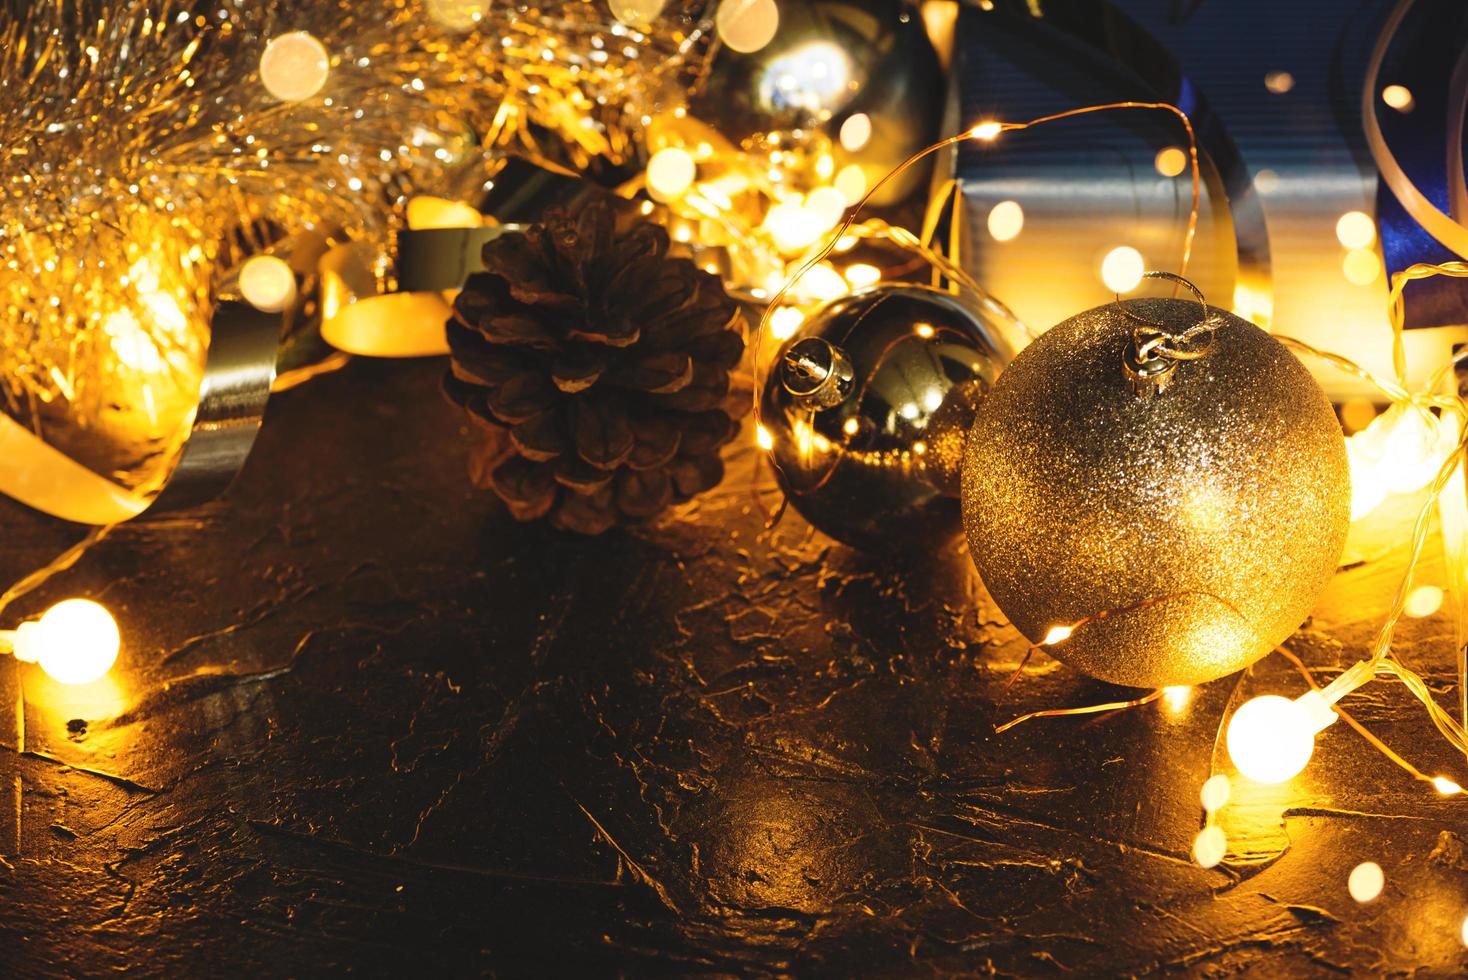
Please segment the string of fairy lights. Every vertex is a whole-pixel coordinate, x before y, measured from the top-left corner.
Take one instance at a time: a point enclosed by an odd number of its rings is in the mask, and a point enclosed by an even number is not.
[[[872,284],[884,275],[874,264],[838,259],[866,241],[885,242],[922,260],[954,286],[983,295],[980,285],[941,250],[910,231],[860,216],[875,194],[921,160],[964,141],[994,142],[1002,135],[1088,113],[1136,109],[1173,113],[1186,131],[1186,149],[1165,148],[1156,159],[1159,174],[1191,173],[1192,202],[1177,271],[1186,274],[1198,221],[1201,179],[1196,141],[1188,116],[1170,104],[1129,102],[1079,108],[1025,122],[985,120],[922,149],[875,182],[857,165],[837,166],[837,150],[858,151],[873,137],[869,118],[854,114],[835,134],[792,145],[734,148],[679,107],[648,117],[646,166],[622,193],[646,195],[645,212],[657,211],[684,245],[719,242],[714,267],[740,292],[766,304],[754,343],[755,371],[761,370],[760,343],[792,336],[811,306]],[[1319,734],[1344,717],[1343,700],[1377,679],[1397,680],[1422,705],[1439,734],[1458,751],[1468,754],[1465,723],[1439,704],[1424,678],[1395,656],[1392,641],[1402,618],[1434,610],[1443,593],[1417,581],[1436,513],[1446,540],[1468,534],[1463,465],[1468,446],[1468,400],[1445,390],[1467,352],[1438,367],[1420,389],[1409,387],[1403,337],[1403,294],[1409,283],[1433,276],[1468,277],[1468,263],[1420,264],[1392,276],[1389,297],[1395,377],[1379,378],[1353,361],[1285,336],[1285,345],[1367,382],[1390,407],[1345,441],[1352,465],[1353,517],[1366,517],[1390,494],[1419,493],[1424,497],[1412,526],[1405,570],[1367,657],[1330,680],[1293,698],[1267,693],[1240,704],[1221,731],[1228,756],[1240,776],[1262,784],[1284,783],[1305,771]],[[124,644],[117,623],[107,609],[88,599],[69,599],[11,630],[0,631],[0,650],[66,684],[92,683],[111,670]],[[216,236],[217,223],[201,219],[178,253],[156,268],[138,258],[128,269],[129,283],[156,325],[193,322],[206,302],[210,254],[200,243]],[[302,103],[322,95],[343,57],[309,30],[274,32],[255,63],[259,86],[275,106]],[[284,311],[297,300],[298,275],[281,257],[260,254],[242,265],[238,282],[245,299],[263,311]],[[715,30],[733,51],[755,51],[771,40],[779,16],[773,0],[747,0],[719,6]],[[1205,822],[1192,844],[1193,860],[1207,869],[1228,856],[1228,837],[1216,818],[1233,796],[1231,776],[1212,772],[1199,793]],[[74,378],[57,365],[28,362],[6,382],[12,403],[76,396]],[[1347,279],[1360,282],[1375,229],[1368,215],[1350,211],[1337,225]],[[615,156],[625,145],[612,126],[579,126],[592,106],[571,98],[554,112],[583,114],[566,122],[583,154]],[[1147,268],[1139,251],[1120,245],[1106,253],[1099,274],[1109,289],[1122,294],[1136,290]],[[144,337],[187,389],[201,350],[181,327],[179,338]],[[477,27],[487,17],[488,5],[427,0],[426,8],[441,26]],[[665,12],[662,0],[613,0],[622,29],[649,43],[639,29]],[[1129,701],[1033,712],[999,727],[1002,732],[1033,718],[1107,711],[1183,696],[1172,688]],[[117,225],[137,238],[160,220],[179,224],[133,192]],[[1351,873],[1347,888],[1356,901],[1372,901],[1383,892],[1385,875],[1378,863],[1364,862]],[[988,213],[989,233],[1002,242],[1019,234],[1025,218],[1019,203],[1005,200]],[[120,356],[145,346],[125,339],[142,330],[141,319],[116,313],[99,324]],[[1372,736],[1374,747],[1443,797],[1463,794],[1460,784],[1446,775],[1426,775]],[[311,151],[316,157],[340,157],[342,192],[363,194],[359,147],[340,154]],[[11,297],[8,310],[61,328],[61,314],[39,308],[30,292]],[[699,27],[663,40],[658,49],[671,66],[688,53]],[[427,140],[411,154],[447,163],[456,151],[442,141]],[[1064,644],[1080,623],[1055,623],[1038,647]],[[42,250],[41,262],[61,263],[71,233]],[[1410,92],[1390,85],[1381,96],[1394,109],[1411,105]],[[32,587],[81,556],[75,549],[28,582]],[[181,43],[168,64],[188,66],[196,51]],[[143,36],[164,30],[152,23],[130,25],[122,36]],[[37,241],[36,227],[55,229],[55,215],[25,229],[27,242]],[[1446,549],[1458,564],[1468,563],[1460,539]],[[755,398],[755,439],[767,445]],[[7,194],[34,193],[32,180],[24,180]],[[258,179],[270,160],[262,154],[258,169],[238,172]],[[635,70],[629,59],[617,69],[625,79]],[[197,194],[189,206],[206,209],[208,199]],[[496,116],[494,126],[510,127],[514,121]]]
[[[1460,353],[1438,368],[1420,391],[1410,390],[1404,348],[1403,291],[1410,282],[1433,276],[1468,276],[1468,263],[1419,264],[1393,276],[1388,299],[1396,375],[1393,380],[1380,379],[1353,361],[1289,337],[1278,337],[1287,347],[1368,382],[1390,406],[1347,441],[1353,484],[1352,518],[1369,515],[1390,493],[1426,493],[1413,526],[1407,564],[1387,617],[1380,626],[1370,657],[1341,672],[1334,680],[1292,699],[1271,693],[1250,699],[1234,711],[1221,731],[1230,758],[1240,776],[1261,784],[1281,784],[1300,774],[1311,760],[1316,735],[1343,717],[1388,758],[1445,797],[1464,793],[1458,782],[1444,775],[1427,776],[1348,717],[1337,703],[1376,678],[1396,679],[1421,703],[1439,732],[1457,750],[1468,755],[1468,738],[1461,723],[1437,703],[1424,679],[1392,654],[1392,636],[1404,615],[1430,615],[1442,602],[1442,590],[1434,586],[1414,587],[1435,507],[1443,511],[1444,536],[1468,533],[1468,520],[1454,519],[1465,507],[1462,462],[1468,447],[1468,400],[1442,390],[1468,352]],[[1165,165],[1175,174],[1192,169],[1193,199],[1178,268],[1186,273],[1199,211],[1199,168],[1195,138],[1186,116],[1171,105],[1123,103],[1087,107],[1024,123],[983,122],[921,150],[888,177],[947,147],[965,140],[993,141],[1001,134],[1080,114],[1130,108],[1160,109],[1178,114],[1187,132],[1188,151]],[[1218,866],[1228,856],[1228,837],[1215,819],[1233,795],[1230,775],[1215,772],[1204,782],[1199,796],[1205,820],[1192,845],[1193,859],[1204,869]],[[855,224],[869,194],[856,202],[818,247],[810,249],[767,304],[755,348],[767,332],[779,339],[775,324],[786,308],[781,301],[798,292],[800,277],[818,269]],[[1035,718],[1111,712],[1164,700],[1186,703],[1190,688],[1165,688],[1129,701],[1034,711],[995,728],[998,734]],[[1103,282],[1120,295],[1134,291],[1146,275],[1144,260],[1137,250],[1122,245],[1106,253],[1100,272]],[[1348,891],[1357,902],[1371,902],[1383,892],[1386,874],[1376,862],[1359,864],[1349,876]],[[1375,223],[1358,211],[1341,217],[1336,234],[1351,255],[1371,245]],[[1081,624],[1054,624],[1037,647],[1052,647],[1064,643]],[[759,400],[755,404],[758,437],[766,449],[769,438],[758,424]],[[1464,918],[1463,939],[1468,944],[1468,918]]]

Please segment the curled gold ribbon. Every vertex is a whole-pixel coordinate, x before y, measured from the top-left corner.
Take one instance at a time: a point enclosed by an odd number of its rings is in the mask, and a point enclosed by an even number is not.
[[[195,413],[177,462],[162,492],[151,499],[127,489],[75,461],[9,417],[0,414],[0,492],[42,513],[75,523],[106,526],[133,520],[146,512],[172,510],[208,500],[228,487],[251,451],[274,377],[282,319],[279,314],[261,311],[239,299],[236,282],[230,280],[221,291],[211,322],[211,339]]]

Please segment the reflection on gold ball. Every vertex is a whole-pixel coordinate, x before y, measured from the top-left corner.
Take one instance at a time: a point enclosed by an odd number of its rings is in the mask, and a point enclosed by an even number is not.
[[[1337,566],[1350,521],[1350,484],[1343,436],[1324,393],[1292,353],[1251,323],[1223,311],[1211,354],[1178,364],[1167,388],[1146,400],[1130,390],[1122,365],[1133,324],[1109,304],[1077,315],[1040,337],[1005,370],[977,413],[964,460],[964,522],[976,566],[994,600],[1022,633],[1038,643],[1056,626],[1075,626],[1072,635],[1046,650],[1078,670],[1111,683],[1150,688],[1205,682],[1248,666],[1288,637],[1306,617]],[[1178,333],[1201,319],[1198,304],[1176,300],[1129,300],[1128,307]]]

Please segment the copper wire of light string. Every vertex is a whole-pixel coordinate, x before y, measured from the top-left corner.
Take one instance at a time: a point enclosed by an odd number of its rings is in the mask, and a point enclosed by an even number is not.
[[[1017,717],[995,728],[993,732],[997,735],[1023,723],[1037,718],[1070,716],[1123,710],[1144,705],[1157,700],[1164,694],[1165,689],[1159,688],[1141,697],[1130,700],[1104,703],[1072,708],[1044,709],[1031,712]]]
[[[1372,733],[1345,710],[1337,707],[1336,712],[1345,722],[1388,759],[1418,780],[1429,783],[1433,780],[1392,749],[1381,739]],[[1320,690],[1321,686],[1315,679],[1311,670],[1302,660],[1287,647],[1281,645],[1274,650],[1292,663],[1312,690]]]
[[[39,588],[55,576],[72,568],[86,553],[89,549],[106,538],[114,529],[116,525],[95,527],[79,542],[63,552],[45,566],[23,578],[0,595],[0,613],[8,608],[12,603]]]
[[[808,258],[768,302],[756,332],[753,354],[757,382],[762,344],[772,316],[784,298],[804,275],[831,254],[840,240],[849,232],[868,203],[880,189],[932,154],[971,139],[989,142],[1003,133],[1021,131],[1041,124],[1094,113],[1122,109],[1141,109],[1165,111],[1177,116],[1186,131],[1192,184],[1192,200],[1179,262],[1178,275],[1186,275],[1194,241],[1200,210],[1201,180],[1196,137],[1190,118],[1178,107],[1170,103],[1125,101],[1079,107],[1019,123],[985,121],[916,152],[876,182],[848,212],[841,224],[829,236],[824,246]],[[760,387],[757,383],[753,398],[753,416],[757,426],[761,423]],[[977,130],[996,126],[992,136],[978,136]],[[942,257],[947,268],[956,268],[952,260]],[[952,274],[940,264],[940,271]]]

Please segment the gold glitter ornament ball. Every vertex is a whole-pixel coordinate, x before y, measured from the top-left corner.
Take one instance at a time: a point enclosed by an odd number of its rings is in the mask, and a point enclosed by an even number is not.
[[[1139,687],[1196,684],[1245,668],[1286,639],[1305,619],[1337,566],[1350,521],[1350,485],[1343,435],[1324,392],[1289,350],[1253,324],[1219,309],[1213,347],[1200,359],[1177,362],[1166,389],[1146,399],[1133,392],[1122,364],[1136,324],[1110,304],[1074,316],[1040,337],[1006,369],[979,408],[966,448],[963,479],[964,524],[977,570],[998,606],[1026,637],[1039,644],[1057,627],[1072,627],[1071,636],[1045,646],[1047,652],[1088,675],[1116,684]],[[1202,318],[1199,303],[1142,298],[1126,302],[1131,311],[1178,334]]]

